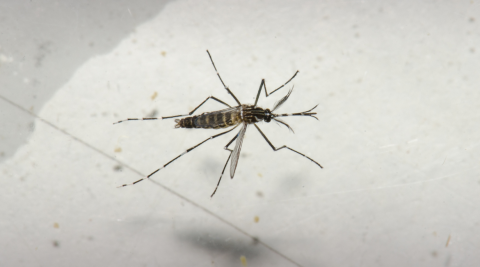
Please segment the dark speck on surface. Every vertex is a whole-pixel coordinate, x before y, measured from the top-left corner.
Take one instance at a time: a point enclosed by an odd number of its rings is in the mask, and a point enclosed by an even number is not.
[[[121,165],[118,165],[114,166],[113,170],[114,168],[114,172],[115,171],[119,172],[123,170],[123,167]]]

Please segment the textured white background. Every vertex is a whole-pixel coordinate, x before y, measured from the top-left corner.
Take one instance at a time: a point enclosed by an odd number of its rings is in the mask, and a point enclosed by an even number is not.
[[[114,7],[102,6],[106,15],[110,7],[123,16],[88,17],[88,10],[98,10],[94,5],[62,6],[46,1],[44,5],[23,3],[33,20],[21,32],[14,30],[20,20],[7,20],[10,34],[0,42],[2,141],[24,140],[20,147],[2,147],[5,159],[0,167],[0,266],[242,266],[241,256],[245,256],[248,266],[474,266],[480,261],[480,177],[480,89],[479,64],[480,42],[480,9],[478,1],[177,1],[132,12],[132,4],[125,0]],[[154,175],[155,184],[148,181],[119,190],[115,187],[141,178],[135,169],[146,175],[219,130],[174,129],[173,120],[111,124],[126,117],[165,116],[188,112],[211,94],[233,105],[234,101],[223,89],[204,50],[209,49],[223,80],[243,103],[253,103],[262,77],[270,90],[286,82],[298,68],[300,74],[292,81],[295,91],[279,112],[302,112],[317,104],[319,122],[310,118],[285,118],[296,134],[272,123],[258,124],[277,147],[285,144],[306,154],[323,164],[324,170],[288,150],[274,153],[253,127],[248,129],[235,179],[224,178],[215,197],[209,198],[229,153],[222,148],[235,134],[211,140]],[[69,31],[72,45],[78,40],[91,48],[107,39],[110,43],[95,53],[57,52],[67,45],[59,39],[48,40],[48,31]],[[25,45],[29,29],[32,36],[42,36],[50,42],[46,50],[36,38],[39,54],[10,47]],[[105,21],[123,21],[143,13],[144,22],[138,19],[123,31],[103,30]],[[11,103],[14,102],[52,124],[36,119],[27,134],[20,124],[22,117],[35,118]],[[286,88],[268,98],[260,97],[260,106],[269,107],[287,92]],[[56,9],[56,21],[38,28],[34,20],[51,19],[45,10]],[[200,112],[224,108],[212,100]],[[45,104],[30,103],[33,93],[45,97]],[[52,80],[49,94],[37,89]],[[71,57],[79,58],[78,62],[62,65]],[[55,80],[60,72],[65,81]]]

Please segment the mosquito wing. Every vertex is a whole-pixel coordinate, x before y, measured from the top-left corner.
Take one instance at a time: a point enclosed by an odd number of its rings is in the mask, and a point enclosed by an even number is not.
[[[274,106],[272,110],[272,112],[276,110],[278,108],[284,103],[286,102],[293,90],[293,86],[292,89],[290,89],[286,96],[285,96],[274,104]]]
[[[247,125],[245,122],[241,130],[239,131],[235,147],[232,153],[233,154],[230,166],[230,174],[231,178],[233,178],[235,173],[239,158],[242,145],[245,134],[246,133]]]

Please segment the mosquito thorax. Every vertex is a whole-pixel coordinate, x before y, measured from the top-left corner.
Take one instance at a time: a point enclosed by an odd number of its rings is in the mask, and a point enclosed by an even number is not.
[[[270,122],[273,116],[270,110],[269,109],[265,109],[264,120],[266,122]]]

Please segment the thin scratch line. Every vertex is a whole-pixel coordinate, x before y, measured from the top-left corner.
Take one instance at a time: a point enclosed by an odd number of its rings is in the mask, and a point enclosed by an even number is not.
[[[335,195],[340,194],[353,193],[366,191],[375,190],[387,189],[401,187],[409,186],[419,184],[430,182],[447,178],[452,177],[458,175],[458,173],[453,174],[435,178],[407,183],[391,185],[375,187],[371,188],[366,188],[353,190],[349,190],[333,192],[325,194],[321,194],[308,196],[306,198],[312,197],[325,196]]]
[[[354,193],[359,193],[374,190],[388,189],[393,188],[402,187],[430,182],[447,178],[455,176],[460,173],[453,174],[431,179],[412,182],[408,183],[391,185],[374,187],[370,188],[366,188],[350,190],[339,191],[322,194],[319,194],[299,197],[286,199],[285,200],[267,201],[260,204],[260,205],[275,204],[277,205],[285,202],[289,202],[298,200],[302,200],[310,198],[315,198],[336,195]],[[466,171],[474,170],[478,168],[472,168]],[[255,206],[253,205],[248,205],[245,207],[251,206]],[[258,203],[254,205],[259,205]]]
[[[29,243],[22,233],[24,233],[23,229],[18,229],[17,224],[18,223],[15,223],[11,220],[9,220],[11,225],[14,227],[17,232],[15,233],[19,235],[21,240],[19,241],[23,241],[24,244],[27,248],[38,264],[40,261],[38,257],[34,252],[34,250]],[[18,240],[17,238],[16,240]]]
[[[244,230],[202,206],[198,204],[184,196],[169,188],[153,180],[149,179],[152,182],[158,186],[198,208],[222,222],[228,225],[243,234],[249,237],[281,257],[288,261],[297,266],[302,266],[293,260],[257,238],[249,234]],[[77,137],[61,129],[52,123],[29,111],[18,104],[6,98],[2,95],[0,95],[0,98],[28,114],[34,117],[58,131],[68,136],[74,140],[111,160],[120,164],[141,177],[147,176],[125,163],[109,155],[95,147],[89,144]]]
[[[385,145],[378,148],[382,149],[392,147],[394,147],[398,145],[396,144],[388,144],[390,145]]]

